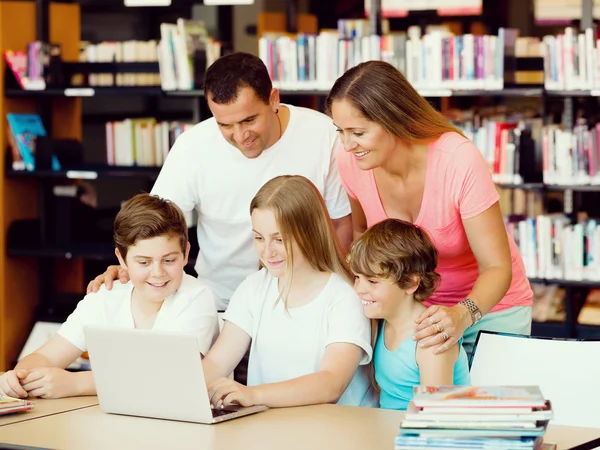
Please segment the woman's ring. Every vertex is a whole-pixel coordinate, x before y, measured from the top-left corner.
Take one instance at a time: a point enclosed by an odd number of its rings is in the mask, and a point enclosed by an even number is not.
[[[449,336],[445,331],[442,335],[444,340],[444,341],[448,340]]]
[[[438,332],[441,333],[443,331],[443,327],[441,326],[439,322],[438,321],[435,325]]]

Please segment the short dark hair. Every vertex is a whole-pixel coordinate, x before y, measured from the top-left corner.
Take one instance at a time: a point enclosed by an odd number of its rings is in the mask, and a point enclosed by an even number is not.
[[[134,196],[128,200],[121,208],[115,219],[114,226],[114,243],[125,260],[129,246],[135,245],[137,241],[166,235],[178,238],[182,251],[185,255],[188,239],[188,230],[184,214],[175,204],[168,200],[145,193]]]
[[[240,89],[246,87],[250,87],[259,99],[268,104],[272,88],[272,83],[266,67],[262,60],[256,56],[248,53],[240,52],[236,52],[218,58],[206,71],[204,78],[204,88],[206,94],[210,93],[214,102],[218,104],[229,104],[236,100]]]

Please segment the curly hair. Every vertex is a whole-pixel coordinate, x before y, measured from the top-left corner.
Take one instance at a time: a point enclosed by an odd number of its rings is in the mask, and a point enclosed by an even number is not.
[[[435,291],[439,283],[440,275],[435,271],[438,259],[438,251],[425,231],[412,223],[396,219],[387,219],[372,226],[358,239],[353,244],[347,257],[351,270],[355,273],[370,277],[393,278],[400,288],[407,289],[414,287],[415,279],[418,279],[418,286],[413,296],[417,300],[422,301],[430,297]]]

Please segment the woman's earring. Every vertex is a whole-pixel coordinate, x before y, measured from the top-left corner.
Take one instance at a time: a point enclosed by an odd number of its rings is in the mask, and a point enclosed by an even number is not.
[[[275,114],[278,114],[279,109],[277,108],[276,107]]]

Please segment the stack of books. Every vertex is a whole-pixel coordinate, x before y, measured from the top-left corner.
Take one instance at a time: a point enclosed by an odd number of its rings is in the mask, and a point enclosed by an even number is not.
[[[33,407],[33,403],[29,401],[11,397],[3,395],[0,395],[0,416],[7,414],[31,410]]]
[[[543,443],[543,437],[548,423],[553,415],[550,402],[545,400],[538,386],[492,386],[488,387],[464,386],[451,386],[433,387],[419,386],[414,388],[414,395],[403,420],[395,444],[396,450],[421,449],[473,449],[524,450],[553,449],[552,445]]]

